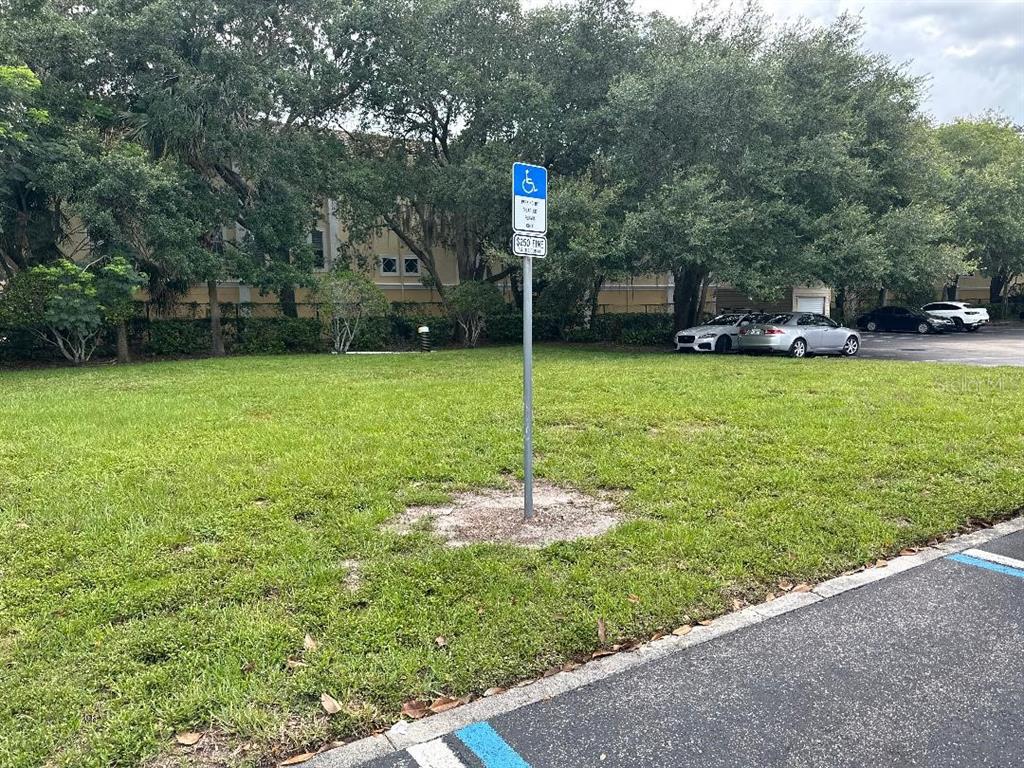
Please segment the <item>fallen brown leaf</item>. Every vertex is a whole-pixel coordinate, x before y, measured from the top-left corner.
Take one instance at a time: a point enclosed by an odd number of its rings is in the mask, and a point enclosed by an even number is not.
[[[179,745],[186,746],[192,746],[198,743],[203,738],[204,734],[196,732],[184,732],[176,735],[175,740]]]
[[[765,597],[765,602],[770,602],[776,599],[776,595],[772,592],[768,592]]]
[[[607,638],[606,624],[603,618],[598,618],[597,622],[597,626],[598,638],[600,643],[605,643]]]
[[[286,667],[291,670],[307,667],[308,665],[307,663],[300,660],[294,659],[288,659],[286,662]]]
[[[880,568],[882,568],[887,567],[888,563],[886,560],[882,559],[878,559],[875,564],[875,567]]]
[[[341,710],[341,706],[337,700],[326,692],[323,692],[320,697],[320,702],[322,707],[326,713],[332,715],[337,713]]]
[[[491,687],[484,691],[483,696],[488,697],[502,693],[506,691],[507,689],[500,687]]]
[[[303,644],[304,649],[309,652],[317,651],[318,644],[311,635],[307,633],[304,637]]]
[[[708,626],[712,624],[714,620],[707,619],[705,620],[701,620],[697,622],[699,625],[704,626]]]
[[[783,579],[778,582],[778,588],[782,591],[786,592],[791,591],[794,587],[793,583],[787,579]]]
[[[638,595],[634,594],[630,594],[627,599],[630,602],[635,604],[640,602],[640,598]]]
[[[439,648],[443,648],[447,646],[447,639],[443,636],[437,636],[435,639],[435,643]]]
[[[917,548],[905,548],[899,552],[899,556],[907,556],[915,554],[919,551]]]
[[[737,599],[733,599],[732,603],[732,607],[734,611],[740,611],[744,606],[744,601]]]
[[[449,710],[462,705],[464,703],[458,699],[443,696],[434,700],[430,705],[429,709],[436,714]]]
[[[812,586],[807,583],[800,583],[794,587],[792,591],[798,593],[809,592],[812,590]]]
[[[304,753],[293,756],[285,760],[278,765],[283,766],[288,766],[297,765],[308,761],[317,755],[315,754],[317,753],[309,752]]]
[[[595,652],[591,654],[591,658],[595,659],[607,656],[614,655],[615,651],[609,650],[600,650]]]
[[[402,714],[413,719],[419,719],[423,717],[427,714],[430,705],[426,702],[416,700],[412,700],[404,703],[401,709]]]
[[[684,636],[688,634],[692,631],[693,627],[687,624],[688,625],[683,625],[673,630],[672,634],[676,636]]]

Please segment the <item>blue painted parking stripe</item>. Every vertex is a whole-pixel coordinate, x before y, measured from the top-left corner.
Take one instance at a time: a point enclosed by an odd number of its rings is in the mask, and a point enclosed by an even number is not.
[[[949,559],[965,564],[997,572],[1002,574],[1024,579],[1024,570],[1014,568],[1001,564],[961,554],[949,555]]]
[[[509,746],[495,730],[488,724],[483,721],[466,727],[456,732],[455,736],[480,759],[486,768],[530,768],[529,764]]]

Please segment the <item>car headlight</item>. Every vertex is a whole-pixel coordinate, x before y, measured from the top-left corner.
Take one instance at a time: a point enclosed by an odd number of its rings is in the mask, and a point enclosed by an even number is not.
[[[713,338],[717,336],[717,334],[715,333],[705,333],[700,335],[696,338],[703,339]]]

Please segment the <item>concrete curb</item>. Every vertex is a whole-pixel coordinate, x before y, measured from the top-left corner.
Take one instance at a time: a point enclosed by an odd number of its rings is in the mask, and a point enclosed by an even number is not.
[[[894,558],[885,565],[837,577],[819,584],[809,592],[789,593],[770,602],[748,607],[719,617],[710,624],[695,626],[689,634],[680,637],[669,635],[642,645],[634,650],[592,660],[573,671],[563,672],[521,685],[491,697],[479,699],[456,709],[417,721],[400,721],[385,733],[363,739],[323,752],[304,764],[312,768],[354,768],[368,761],[444,736],[464,727],[602,680],[608,677],[794,610],[798,610],[855,589],[907,571],[947,555],[978,547],[990,541],[1024,529],[1024,514],[1007,521],[924,548],[913,554]]]

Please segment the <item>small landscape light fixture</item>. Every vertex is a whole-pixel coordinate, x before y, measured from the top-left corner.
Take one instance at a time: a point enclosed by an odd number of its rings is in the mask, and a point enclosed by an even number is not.
[[[419,339],[419,343],[421,352],[431,352],[430,330],[428,326],[423,325],[418,327],[417,331]]]

